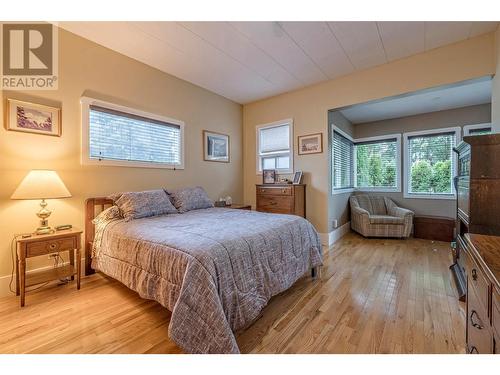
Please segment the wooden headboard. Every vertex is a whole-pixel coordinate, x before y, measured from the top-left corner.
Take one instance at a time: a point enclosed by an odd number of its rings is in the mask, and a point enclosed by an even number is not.
[[[89,275],[95,273],[91,266],[92,256],[92,250],[95,233],[95,228],[92,222],[95,217],[101,212],[105,209],[113,205],[113,200],[103,197],[97,197],[95,198],[89,198],[86,200],[85,213],[85,275]]]

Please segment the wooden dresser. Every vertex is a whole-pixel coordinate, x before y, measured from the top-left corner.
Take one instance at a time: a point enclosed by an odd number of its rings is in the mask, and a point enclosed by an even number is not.
[[[304,184],[260,184],[256,186],[256,195],[257,211],[272,213],[291,214],[305,217],[306,209],[305,188]]]
[[[500,237],[468,233],[464,235],[463,252],[465,256],[465,268],[467,287],[467,319],[466,330],[467,352],[471,354],[500,354]]]

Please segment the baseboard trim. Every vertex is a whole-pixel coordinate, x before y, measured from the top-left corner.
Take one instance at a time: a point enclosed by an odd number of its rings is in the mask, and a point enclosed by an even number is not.
[[[11,296],[15,296],[15,294],[11,292],[9,286],[11,278],[11,275],[4,276],[0,276],[0,297]],[[50,265],[26,271],[27,275],[35,272],[47,270],[54,267]],[[85,260],[83,257],[81,261],[82,271],[82,277],[85,267]],[[14,278],[12,282],[12,288],[15,292],[16,283],[15,278],[15,273]],[[63,265],[69,264],[69,262],[64,262]]]
[[[350,221],[332,231],[328,233],[320,233],[320,237],[322,245],[325,246],[330,247],[341,238],[346,234],[350,232]]]

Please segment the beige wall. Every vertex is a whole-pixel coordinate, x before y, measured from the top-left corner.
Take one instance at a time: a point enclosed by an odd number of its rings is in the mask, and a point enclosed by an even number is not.
[[[491,121],[491,104],[484,104],[412,116],[394,119],[354,125],[354,138],[360,138],[408,132],[422,130],[427,130],[468,125],[470,124],[487,123]],[[456,217],[456,204],[455,200],[445,200],[408,198],[404,198],[403,191],[396,193],[374,193],[370,192],[370,194],[387,196],[403,207],[413,210],[416,214],[424,215]],[[400,176],[403,176],[404,170],[403,162],[401,166]],[[402,178],[401,180],[401,186],[403,190]],[[401,151],[404,147],[401,143]]]
[[[304,171],[307,188],[307,217],[321,233],[326,233],[329,229],[328,219],[329,201],[329,183],[327,141],[328,110],[385,97],[484,76],[495,72],[494,49],[494,33],[485,35],[409,57],[302,89],[245,105],[243,109],[244,139],[244,201],[255,206],[255,184],[260,182],[260,176],[256,176],[255,159],[255,125],[267,123],[286,118],[294,118],[295,169]],[[316,132],[323,132],[324,152],[321,154],[297,156],[297,136]]]
[[[54,210],[49,222],[54,225],[68,222],[82,229],[84,222],[84,200],[88,197],[106,195],[114,191],[159,188],[176,188],[195,184],[205,187],[211,198],[216,199],[220,196],[231,195],[236,203],[243,200],[242,173],[242,109],[240,105],[192,84],[181,80],[60,29],[59,36],[59,89],[55,91],[7,92],[2,93],[2,104],[7,97],[34,101],[62,107],[62,138],[6,131],[2,125],[0,132],[0,277],[11,273],[10,242],[14,233],[32,231],[38,224],[35,213],[38,209],[38,201],[10,201],[10,196],[29,169],[37,168],[56,169],[73,195],[70,199],[49,201],[49,207]],[[123,105],[185,121],[185,170],[176,170],[122,167],[84,166],[80,164],[80,143],[81,125],[79,100],[83,94]],[[203,161],[202,148],[202,128],[229,134],[231,147],[231,160],[229,164]]]

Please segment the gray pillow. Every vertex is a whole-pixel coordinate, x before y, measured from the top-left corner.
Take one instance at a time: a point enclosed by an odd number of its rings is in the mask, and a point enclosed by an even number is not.
[[[120,197],[116,199],[115,203],[119,208],[123,217],[128,221],[132,219],[168,214],[173,214],[178,213],[176,209],[172,204],[167,193],[163,190],[151,190],[147,191],[122,193]]]
[[[172,202],[177,209],[179,213],[183,213],[189,211],[198,209],[202,209],[214,207],[213,202],[209,198],[206,192],[203,188],[198,186],[198,187],[185,188],[169,192]]]

